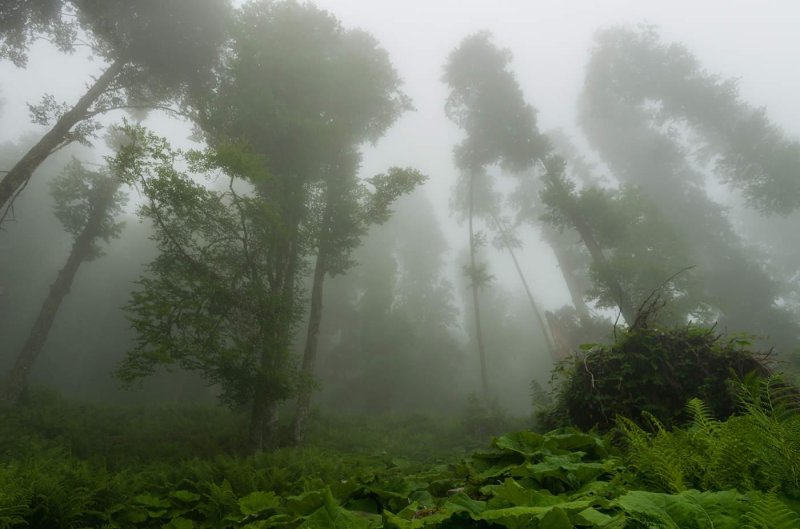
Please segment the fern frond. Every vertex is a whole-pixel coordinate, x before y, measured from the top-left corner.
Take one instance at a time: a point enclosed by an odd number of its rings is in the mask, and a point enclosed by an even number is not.
[[[647,433],[633,421],[625,417],[619,416],[617,418],[617,427],[621,430],[630,449],[634,451],[649,448],[650,444],[650,439]]]
[[[622,417],[617,418],[617,425],[625,435],[629,449],[629,460],[643,478],[657,487],[670,492],[678,492],[686,490],[686,477],[681,454],[685,451],[678,437],[668,432],[658,420],[651,416],[651,421],[658,432],[654,435],[648,434],[635,423],[629,419]]]
[[[691,430],[693,437],[708,444],[713,444],[719,435],[720,429],[720,425],[719,421],[715,420],[709,408],[701,399],[693,398],[686,405],[687,412],[691,418]]]
[[[741,406],[747,413],[764,414],[779,421],[784,421],[791,417],[800,415],[800,392],[796,386],[786,382],[782,374],[776,373],[765,379],[753,376],[740,383],[739,394],[739,401]]]
[[[715,442],[707,446],[706,459],[707,463],[703,473],[704,484],[719,489],[737,488],[743,490],[758,489],[761,483],[768,481],[763,463],[763,458],[758,455],[759,446],[758,433],[753,427],[747,417],[733,417],[720,425],[720,430]]]
[[[800,525],[800,516],[794,511],[790,509],[781,501],[780,501],[775,493],[771,492],[766,494],[758,501],[754,503],[753,507],[749,512],[745,514],[742,520],[744,522],[743,529],[797,529]]]
[[[642,411],[642,416],[651,426],[654,432],[658,434],[663,434],[668,432],[668,431],[660,420],[653,414],[645,410],[646,411]]]

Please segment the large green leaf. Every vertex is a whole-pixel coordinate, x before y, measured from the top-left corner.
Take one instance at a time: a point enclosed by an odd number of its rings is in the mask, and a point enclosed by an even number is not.
[[[290,514],[304,516],[309,514],[320,508],[323,504],[325,499],[325,491],[319,490],[314,490],[295,496],[288,496],[285,500],[286,511]]]
[[[425,527],[437,526],[441,523],[448,519],[453,515],[453,511],[446,508],[423,508],[418,502],[413,502],[404,509],[396,514],[386,511],[384,513],[384,524],[387,529],[419,529]]]
[[[577,454],[559,455],[547,456],[543,462],[525,466],[523,472],[520,468],[520,475],[526,475],[534,478],[553,492],[560,492],[564,490],[576,490],[609,471],[606,463],[580,461],[578,453]],[[560,481],[564,487],[556,487],[552,480]]]
[[[268,510],[275,510],[280,504],[279,498],[272,492],[255,491],[242,498],[239,499],[239,507],[242,514],[246,515],[256,515]]]
[[[605,458],[608,454],[606,444],[601,437],[594,435],[575,431],[575,432],[562,433],[558,434],[554,433],[547,434],[545,438],[545,446],[548,448],[557,448],[569,452],[585,452],[590,459],[600,459]]]
[[[339,506],[333,497],[329,489],[324,492],[324,498],[323,505],[311,514],[305,517],[303,522],[297,529],[368,529],[377,525],[380,521],[380,517],[374,516],[375,517],[358,515]]]
[[[453,512],[464,512],[470,515],[474,520],[486,509],[486,502],[478,500],[475,500],[463,493],[458,493],[450,498],[446,503],[445,507]]]
[[[495,438],[492,444],[496,449],[506,451],[518,453],[528,457],[536,455],[541,449],[545,442],[545,437],[537,433],[526,431],[521,431],[508,434]]]
[[[565,511],[558,507],[553,507],[548,513],[543,516],[539,524],[542,529],[573,529],[573,525],[569,517]]]
[[[481,493],[491,497],[487,504],[490,508],[495,509],[516,506],[537,507],[554,505],[567,500],[562,497],[552,495],[548,490],[536,490],[521,486],[518,482],[511,478],[507,478],[501,485],[491,485],[481,488]]]
[[[632,491],[620,497],[614,503],[627,512],[630,518],[659,524],[666,529],[737,529],[741,527],[741,518],[748,506],[741,494],[735,491],[709,492],[699,492],[694,489],[676,494],[655,493],[642,491]]]

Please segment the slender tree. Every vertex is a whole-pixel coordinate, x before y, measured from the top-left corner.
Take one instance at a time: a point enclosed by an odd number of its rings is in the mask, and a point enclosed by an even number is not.
[[[0,389],[0,402],[6,405],[14,405],[18,402],[34,364],[46,341],[61,304],[69,292],[81,264],[101,256],[100,240],[108,241],[118,236],[123,225],[113,219],[120,212],[124,196],[119,191],[121,181],[105,173],[88,171],[74,158],[61,175],[53,181],[52,192],[56,202],[55,214],[75,240],[65,265],[59,272],[40,310],[30,333]]]
[[[497,211],[497,195],[493,190],[488,171],[490,166],[497,164],[508,170],[516,171],[525,169],[547,151],[547,140],[537,131],[535,111],[524,101],[522,93],[509,67],[511,52],[496,48],[487,33],[480,33],[467,38],[451,53],[445,66],[444,79],[450,90],[445,109],[448,117],[465,132],[466,138],[455,148],[455,162],[461,173],[454,203],[456,208],[466,216],[468,226],[470,262],[466,269],[471,285],[477,344],[481,371],[482,394],[486,401],[489,397],[489,385],[486,367],[486,352],[483,340],[479,299],[479,292],[491,278],[484,265],[478,262],[478,252],[484,238],[475,228],[475,218]]]
[[[313,274],[307,332],[302,361],[301,374],[306,383],[300,386],[292,429],[294,443],[301,443],[304,439],[306,423],[310,409],[312,385],[308,383],[314,376],[314,368],[317,356],[319,335],[322,318],[322,299],[325,276],[345,273],[354,263],[350,258],[351,253],[359,244],[369,225],[385,223],[391,213],[390,206],[400,195],[409,193],[426,178],[416,171],[393,168],[387,174],[377,175],[369,180],[372,190],[367,192],[362,184],[356,182],[354,168],[346,166],[340,179],[327,179],[322,218],[317,223],[316,250],[316,260]]]

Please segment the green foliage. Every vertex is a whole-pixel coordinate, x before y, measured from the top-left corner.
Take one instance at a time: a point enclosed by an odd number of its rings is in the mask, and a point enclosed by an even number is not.
[[[605,116],[615,116],[616,108],[623,107],[625,112],[664,131],[678,125],[696,132],[692,137],[693,147],[688,154],[701,163],[714,159],[720,180],[742,191],[750,205],[766,213],[788,214],[800,205],[800,187],[792,176],[800,167],[800,143],[787,138],[784,132],[769,120],[763,109],[751,105],[742,100],[736,79],[726,79],[705,71],[697,57],[681,44],[663,42],[656,28],[644,26],[636,29],[621,27],[610,28],[598,33],[597,42],[587,76],[586,121],[596,119],[589,116],[592,106],[601,105]],[[632,130],[636,129],[629,123],[625,124]]]
[[[449,118],[467,133],[467,138],[455,149],[456,164],[470,181],[486,167],[498,162],[509,170],[520,170],[529,167],[547,148],[547,140],[537,131],[535,110],[524,101],[523,93],[509,68],[511,54],[509,50],[497,48],[491,41],[489,33],[478,33],[468,37],[451,53],[445,66],[443,78],[450,88],[445,110]]]
[[[797,299],[791,278],[795,275],[797,258],[787,259],[783,253],[790,223],[783,230],[772,220],[757,220],[758,213],[743,219],[738,208],[724,206],[708,194],[710,170],[716,169],[720,180],[739,190],[762,215],[785,214],[797,208],[800,191],[795,175],[800,162],[800,145],[770,123],[763,111],[748,104],[741,97],[735,81],[723,79],[705,71],[698,58],[680,44],[664,42],[653,28],[615,27],[599,32],[588,64],[580,107],[580,123],[587,139],[619,182],[635,186],[651,203],[680,244],[689,251],[669,273],[690,265],[697,265],[691,274],[700,285],[697,298],[711,310],[703,320],[718,322],[722,328],[735,329],[769,337],[770,345],[783,350],[794,349],[800,332],[789,298]],[[756,224],[771,226],[746,242],[741,236]],[[639,256],[646,256],[654,241],[639,247]]]
[[[45,36],[51,39],[53,43],[61,52],[70,52],[74,50],[74,42],[77,35],[77,25],[73,20],[67,3],[62,0],[45,0],[34,2],[23,0],[7,0],[0,8],[0,58],[8,59],[20,68],[27,65],[29,47],[41,36]]]
[[[777,490],[785,496],[800,499],[800,468],[797,456],[800,445],[800,415],[797,411],[798,390],[774,377],[764,381],[750,380],[751,386],[742,388],[742,413],[721,422],[713,419],[708,407],[696,398],[688,404],[691,420],[687,428],[668,431],[653,419],[654,432],[648,433],[628,419],[620,418],[618,423],[628,445],[630,461],[636,469],[638,478],[657,490],[680,491],[688,488],[717,489],[736,488],[740,490]]]
[[[622,332],[614,344],[586,346],[576,356],[561,363],[556,369],[557,383],[554,405],[542,418],[546,426],[563,421],[585,429],[596,427],[606,430],[612,427],[617,416],[627,417],[637,423],[647,422],[642,413],[649,414],[668,426],[681,423],[686,418],[685,403],[695,397],[705,402],[714,416],[726,418],[736,410],[736,393],[729,380],[733,376],[743,377],[748,373],[766,374],[768,370],[767,356],[748,350],[749,342],[740,338],[723,338],[710,329],[690,325],[682,328],[665,329],[644,329]]]
[[[508,418],[500,406],[495,400],[488,403],[479,398],[476,394],[472,393],[468,398],[462,421],[465,430],[468,434],[480,439],[485,438],[491,435],[497,435],[506,430],[509,422]]]
[[[119,236],[125,223],[114,220],[120,214],[127,197],[119,189],[118,180],[104,173],[86,170],[78,160],[73,158],[58,177],[51,182],[50,189],[55,201],[54,213],[66,230],[76,239],[86,230],[93,211],[101,209],[102,217],[91,235],[93,239],[102,239],[107,242],[111,239]],[[89,258],[100,256],[102,252],[93,241]]]
[[[334,442],[335,450],[316,447],[282,449],[249,457],[203,456],[188,444],[183,458],[157,453],[159,441],[155,436],[143,444],[155,451],[152,459],[133,460],[116,468],[59,447],[80,436],[96,436],[94,449],[119,459],[128,447],[124,436],[138,428],[132,424],[119,441],[103,432],[102,423],[117,423],[121,428],[131,415],[123,410],[73,409],[65,403],[39,396],[28,409],[7,410],[3,418],[3,447],[12,436],[24,433],[31,439],[0,455],[0,527],[148,528],[283,528],[392,529],[475,527],[516,529],[587,528],[751,529],[795,527],[798,515],[791,497],[779,492],[721,490],[711,483],[674,493],[664,493],[656,482],[648,482],[643,468],[633,475],[623,463],[626,454],[632,465],[647,455],[637,452],[621,453],[605,438],[568,429],[544,434],[522,431],[495,437],[490,448],[474,452],[457,462],[451,447],[442,447],[450,465],[426,457],[424,447],[430,447],[430,438],[418,437],[433,424],[418,417],[385,422],[383,436],[376,436],[382,426],[376,422],[366,429],[349,422],[329,420],[324,429],[310,429],[309,444]],[[716,425],[700,403],[690,404],[696,421],[684,434],[692,440],[710,446],[719,438],[702,441],[703,436],[725,429],[734,419]],[[90,420],[72,427],[59,426],[63,437],[42,441],[48,424],[58,425],[57,418],[33,422],[37,409],[44,407],[60,411],[64,422],[77,422],[81,416]],[[380,452],[380,448],[396,449],[417,442],[420,450],[410,460]],[[220,418],[191,414],[178,430],[202,423],[220,424]],[[162,423],[158,435],[166,436],[176,415],[163,414],[152,419]],[[674,445],[673,458],[698,458],[690,452],[696,445]],[[648,435],[631,427],[628,431],[644,437]],[[679,435],[664,429],[659,436]],[[122,441],[117,453],[108,448]],[[769,483],[761,491],[773,489],[777,483]]]
[[[745,515],[743,520],[747,523],[741,527],[744,529],[793,529],[800,526],[800,514],[791,510],[782,502],[777,497],[774,493],[770,493],[763,496],[760,500],[756,501],[751,510]]]
[[[292,393],[295,382],[286,339],[299,314],[291,310],[297,294],[284,267],[286,255],[276,256],[286,245],[286,230],[273,201],[239,193],[234,185],[238,174],[232,174],[228,191],[212,191],[176,168],[177,159],[183,159],[194,170],[252,168],[249,156],[245,150],[226,149],[224,155],[196,153],[188,155],[172,150],[165,140],[138,128],[128,126],[127,133],[131,140],[115,159],[115,167],[127,180],[139,182],[148,202],[141,207],[141,215],[152,220],[155,226],[154,238],[161,253],[148,267],[127,307],[133,327],[138,332],[137,345],[120,367],[118,374],[124,381],[131,382],[151,374],[160,366],[175,366],[200,372],[209,382],[221,384],[223,400],[230,404],[242,404],[253,398],[257,387],[269,392],[273,400],[285,399]],[[239,155],[241,161],[234,163],[230,157]],[[251,176],[266,178],[270,176],[259,173]]]

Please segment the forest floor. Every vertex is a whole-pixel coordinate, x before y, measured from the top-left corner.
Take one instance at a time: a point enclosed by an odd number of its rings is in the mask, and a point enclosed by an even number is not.
[[[469,421],[417,415],[386,417],[313,417],[306,446],[244,456],[241,443],[244,418],[215,407],[109,407],[71,403],[42,393],[18,409],[0,413],[0,528],[232,528],[341,529],[455,527],[568,529],[573,528],[800,528],[798,488],[774,478],[764,486],[764,469],[745,487],[721,487],[695,480],[676,462],[647,467],[621,438],[569,430],[540,434],[525,430],[490,438],[475,434]],[[665,450],[653,450],[659,439],[641,432],[648,462],[668,454],[680,461],[699,457],[678,433]]]

